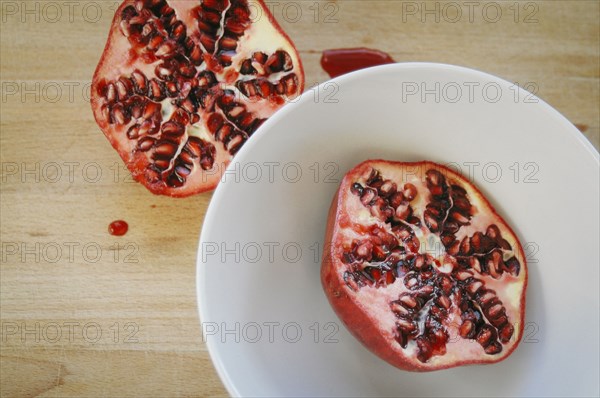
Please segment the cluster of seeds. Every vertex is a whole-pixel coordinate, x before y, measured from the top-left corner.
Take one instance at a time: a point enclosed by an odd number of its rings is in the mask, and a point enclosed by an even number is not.
[[[449,337],[448,316],[451,311],[460,314],[459,334],[461,338],[477,341],[488,355],[498,354],[514,334],[514,327],[509,321],[505,307],[494,290],[485,287],[485,283],[478,275],[499,278],[506,272],[517,277],[521,264],[514,255],[504,262],[504,253],[512,253],[511,245],[501,235],[499,228],[491,223],[484,232],[477,232],[460,240],[455,237],[461,227],[469,225],[475,211],[464,188],[456,184],[450,184],[439,170],[427,170],[424,181],[427,191],[419,193],[413,184],[407,183],[399,190],[396,183],[382,177],[379,171],[372,169],[351,186],[351,191],[370,212],[372,216],[384,223],[365,228],[368,238],[354,239],[345,252],[342,260],[348,267],[343,276],[347,286],[356,292],[365,287],[384,288],[395,283],[402,283],[407,290],[388,304],[396,319],[394,334],[401,347],[406,348],[412,339],[416,343],[418,360],[426,363],[433,355],[444,355]],[[451,258],[452,270],[442,269],[440,261],[428,253],[421,253],[416,230],[437,235],[444,246],[446,255]],[[418,195],[427,195],[427,203],[421,215],[416,213],[411,203]]]

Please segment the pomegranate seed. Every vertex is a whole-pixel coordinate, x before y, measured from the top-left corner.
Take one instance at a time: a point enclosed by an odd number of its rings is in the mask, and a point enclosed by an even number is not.
[[[454,207],[463,212],[468,213],[471,211],[471,205],[469,201],[465,198],[464,197],[454,198],[453,203]]]
[[[470,339],[474,337],[475,333],[475,326],[473,322],[469,320],[465,320],[460,327],[459,332],[460,336],[465,339]]]
[[[190,168],[189,168],[184,165],[179,165],[177,166],[176,166],[175,170],[177,173],[179,175],[183,177],[187,177],[191,172]]]
[[[459,251],[460,255],[466,255],[464,256],[471,254],[470,238],[469,237],[464,237],[461,243]]]
[[[229,140],[232,135],[233,131],[233,127],[229,123],[225,123],[217,132],[215,135],[215,139],[224,143],[229,141]]]
[[[398,220],[406,220],[407,218],[411,213],[411,209],[408,203],[401,203],[397,208],[395,212],[395,215]]]
[[[502,238],[499,238],[497,241],[498,244],[503,250],[510,251],[512,250],[512,247],[508,241]]]
[[[155,72],[158,77],[163,80],[167,80],[168,79],[173,75],[173,71],[167,64],[163,63],[161,64],[160,64],[156,67]]]
[[[177,137],[182,135],[186,131],[185,130],[184,126],[183,126],[178,123],[170,121],[166,122],[162,125],[162,133],[169,136],[173,136]]]
[[[157,144],[154,151],[154,155],[159,158],[171,158],[175,153],[177,149],[177,147],[173,144],[169,142],[164,142]]]
[[[450,213],[450,218],[454,220],[458,223],[463,225],[468,224],[469,220],[469,219],[459,212],[457,211],[453,211],[455,212]]]
[[[389,271],[385,273],[385,279],[386,285],[390,285],[394,283],[395,279],[396,279],[393,273]]]
[[[373,244],[369,242],[365,242],[361,244],[355,249],[355,253],[357,257],[367,261],[370,261],[372,257]]]
[[[443,195],[444,192],[442,187],[440,186],[430,186],[429,189],[432,195],[435,196],[439,196]]]
[[[415,323],[411,321],[403,319],[404,318],[400,318],[396,321],[396,325],[400,331],[410,334],[416,331],[417,327]]]
[[[130,113],[133,119],[140,119],[143,114],[143,108],[144,104],[142,103],[136,102],[131,106],[130,111]]]
[[[121,220],[117,220],[110,223],[109,226],[108,230],[111,235],[118,236],[122,236],[126,234],[128,230],[128,225],[126,221]]]
[[[124,101],[125,100],[132,94],[133,88],[131,83],[130,80],[124,77],[121,77],[116,83],[116,88],[120,101]]]
[[[454,234],[457,232],[458,232],[460,226],[455,222],[447,220],[444,226],[444,231]]]
[[[199,46],[194,46],[189,55],[189,58],[192,63],[196,66],[200,66],[203,62],[204,60],[202,51]]]
[[[149,137],[143,137],[138,143],[138,149],[141,151],[145,152],[149,150],[153,146],[155,141],[153,138]]]
[[[424,213],[424,220],[425,224],[429,229],[431,232],[435,232],[439,231],[439,225],[437,221],[432,214],[430,210],[426,210]]]
[[[181,176],[175,172],[172,172],[167,179],[167,184],[172,187],[177,187],[175,188],[182,187],[185,183],[185,179]]]
[[[106,97],[108,104],[113,104],[117,99],[117,91],[114,84],[113,83],[109,83],[106,88]]]
[[[492,319],[497,317],[502,313],[504,312],[504,307],[499,303],[494,305],[487,309],[487,314],[486,314],[489,319]]]
[[[446,296],[443,295],[439,296],[437,300],[437,304],[438,304],[445,309],[446,309],[450,308],[451,304],[451,302],[449,298]]]
[[[365,188],[363,194],[360,199],[362,204],[366,206],[372,204],[377,195],[375,190],[371,188]]]
[[[157,51],[164,41],[164,38],[160,35],[157,34],[152,37],[149,41],[147,46],[148,50],[152,51],[153,52]]]
[[[448,255],[455,256],[459,253],[460,247],[460,241],[456,240],[447,248]]]
[[[434,186],[437,186],[444,182],[445,180],[444,176],[438,171],[433,169],[431,169],[426,172],[426,178],[428,183]]]
[[[186,36],[186,29],[184,23],[180,21],[176,21],[172,26],[171,34],[171,38],[177,42],[181,42]]]
[[[200,161],[200,165],[203,170],[211,170],[214,164],[214,158],[211,156],[203,156]]]
[[[473,275],[473,273],[468,271],[459,271],[455,273],[457,280],[462,281],[467,280],[467,279],[472,277]]]
[[[420,255],[415,258],[414,263],[413,265],[415,269],[420,270],[422,269],[425,263],[425,257]]]
[[[505,263],[505,268],[510,274],[514,276],[518,276],[520,271],[520,264],[516,257],[510,257]]]
[[[297,92],[298,81],[297,77],[293,72],[292,74],[285,76],[283,79],[285,86],[285,92],[288,97],[291,96]]]
[[[123,125],[129,123],[130,119],[130,115],[129,114],[123,107],[120,103],[117,103],[112,109],[112,120],[113,120],[117,123]]]
[[[253,75],[257,73],[257,70],[253,67],[251,59],[247,59],[242,62],[242,63],[240,67],[240,73],[243,75]]]
[[[151,23],[146,23],[143,27],[141,33],[143,37],[147,37],[148,38],[155,32],[155,28],[153,24]]]
[[[502,314],[497,318],[492,319],[491,318],[490,323],[497,328],[499,328],[503,325],[508,322],[508,319],[504,312],[502,312]]]
[[[453,284],[449,277],[444,275],[441,275],[439,279],[439,285],[444,293],[444,294],[449,295],[451,292],[453,288]]]
[[[282,60],[278,53],[274,53],[269,57],[264,65],[266,69],[270,73],[274,73],[279,72],[283,70],[283,65]]]
[[[167,58],[171,57],[174,53],[176,48],[174,43],[170,42],[165,42],[159,46],[155,53],[156,56],[160,58]]]
[[[200,42],[208,52],[213,53],[215,49],[215,38],[210,36],[206,34],[204,34],[200,36]]]
[[[472,295],[474,295],[480,289],[485,285],[479,280],[474,279],[471,283],[467,285],[467,291]]]
[[[237,107],[234,107],[227,112],[228,116],[232,119],[234,119],[240,116],[245,111],[244,107],[240,106],[235,106]]]
[[[407,182],[404,186],[403,194],[405,198],[409,201],[411,201],[416,197],[417,191],[416,187],[412,184]]]
[[[126,134],[129,139],[135,139],[139,137],[139,133],[140,125],[136,124],[129,128]]]
[[[490,326],[485,324],[477,334],[476,339],[479,344],[485,348],[486,347],[487,347],[494,338],[494,329]]]
[[[183,150],[180,154],[180,159],[184,164],[188,165],[192,165],[194,157],[186,150]]]
[[[504,343],[508,343],[512,337],[514,332],[514,328],[511,324],[507,323],[499,329],[499,337],[501,342]]]
[[[223,36],[225,37],[222,37],[219,43],[221,49],[224,50],[235,50],[237,47],[237,41],[235,38],[231,37]]]
[[[372,280],[376,282],[378,282],[381,280],[382,274],[381,270],[378,268],[369,267],[367,272],[369,272]]]
[[[390,304],[391,310],[399,317],[408,317],[411,313],[411,312],[397,301],[392,301]]]
[[[166,98],[166,96],[164,84],[156,79],[152,79],[150,82],[150,98],[155,101],[159,102]]]
[[[417,308],[418,303],[416,299],[412,296],[407,294],[404,294],[399,298],[399,302],[405,306],[406,308],[413,309]]]
[[[501,238],[501,234],[499,229],[495,224],[491,224],[487,229],[486,232],[486,236],[487,236],[492,239],[497,239]]]
[[[485,350],[486,354],[493,355],[500,353],[502,350],[502,345],[497,342],[491,342],[486,348],[485,346]]]
[[[170,164],[170,160],[166,159],[156,159],[154,162],[155,167],[158,169],[163,171],[169,168]]]
[[[271,94],[273,90],[273,88],[271,84],[268,80],[264,79],[257,79],[254,83],[255,90],[254,91],[259,94],[262,98],[268,98]]]
[[[279,53],[281,58],[282,58],[283,70],[285,72],[292,70],[293,66],[293,62],[291,56],[286,52],[281,50],[277,52]]]
[[[156,124],[150,120],[145,120],[142,124],[139,131],[139,136],[152,135],[158,133],[159,129],[159,124]]]

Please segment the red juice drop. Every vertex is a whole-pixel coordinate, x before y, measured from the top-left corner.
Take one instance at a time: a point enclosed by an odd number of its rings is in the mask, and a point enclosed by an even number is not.
[[[377,50],[365,48],[346,48],[344,49],[332,49],[323,51],[321,59],[321,65],[326,72],[333,78],[350,72],[374,66],[386,64],[395,63],[394,59],[387,53]]]
[[[122,236],[126,234],[128,230],[128,223],[122,220],[116,220],[109,224],[109,226],[108,230],[111,235],[118,236]]]

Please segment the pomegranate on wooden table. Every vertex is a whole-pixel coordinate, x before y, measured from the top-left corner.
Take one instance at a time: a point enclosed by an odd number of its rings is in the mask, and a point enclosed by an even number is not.
[[[346,174],[333,201],[329,215],[321,273],[323,288],[334,310],[352,333],[370,350],[393,365],[410,371],[432,371],[461,365],[498,362],[513,353],[523,334],[527,269],[523,249],[515,234],[478,189],[464,177],[441,165],[430,162],[407,163],[371,160],[360,164]]]
[[[106,46],[92,81],[91,103],[96,121],[113,146],[118,152],[136,180],[142,183],[153,193],[181,197],[213,189],[235,154],[262,123],[290,99],[302,93],[304,86],[304,73],[298,53],[290,40],[270,14],[262,0],[126,0],[116,11]]]

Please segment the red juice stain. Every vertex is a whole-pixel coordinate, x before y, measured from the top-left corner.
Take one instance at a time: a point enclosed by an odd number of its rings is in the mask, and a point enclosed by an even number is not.
[[[126,234],[128,230],[128,223],[122,220],[116,220],[109,224],[109,226],[108,230],[111,235],[118,236],[122,236]]]
[[[321,65],[326,72],[333,78],[350,72],[374,66],[386,64],[395,63],[394,59],[388,54],[379,50],[364,48],[346,48],[344,49],[336,49],[324,50],[321,59]]]

